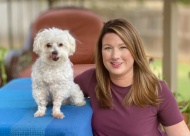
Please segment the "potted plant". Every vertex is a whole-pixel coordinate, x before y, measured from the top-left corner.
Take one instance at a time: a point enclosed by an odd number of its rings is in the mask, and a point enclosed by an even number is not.
[[[189,123],[189,119],[190,109],[190,100],[186,100],[188,101],[182,101],[178,102],[178,106],[186,123],[187,125]]]
[[[179,93],[173,93],[175,97],[178,102],[178,106],[181,113],[184,119],[184,120],[188,126],[190,130],[190,99],[185,100]]]

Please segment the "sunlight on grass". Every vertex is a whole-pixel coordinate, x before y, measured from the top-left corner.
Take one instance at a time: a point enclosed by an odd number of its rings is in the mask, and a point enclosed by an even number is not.
[[[183,62],[179,62],[178,65],[178,91],[182,96],[181,100],[182,99],[186,99],[184,100],[190,99],[190,64]]]

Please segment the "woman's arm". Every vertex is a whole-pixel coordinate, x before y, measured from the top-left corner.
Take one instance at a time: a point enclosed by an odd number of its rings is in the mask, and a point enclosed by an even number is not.
[[[166,131],[167,136],[190,136],[190,131],[184,121],[182,121],[174,125],[170,126],[164,127],[165,133]]]

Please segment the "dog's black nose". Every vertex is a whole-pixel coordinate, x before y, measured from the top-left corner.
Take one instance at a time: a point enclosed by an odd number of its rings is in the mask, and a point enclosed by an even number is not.
[[[56,51],[54,51],[51,53],[57,55],[59,53]]]

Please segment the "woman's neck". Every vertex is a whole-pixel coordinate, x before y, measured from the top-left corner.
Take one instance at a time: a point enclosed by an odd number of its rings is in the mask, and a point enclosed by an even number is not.
[[[122,87],[126,87],[132,84],[133,82],[133,75],[123,76],[115,76],[111,75],[113,76],[110,75],[110,78],[113,83],[118,86]]]

